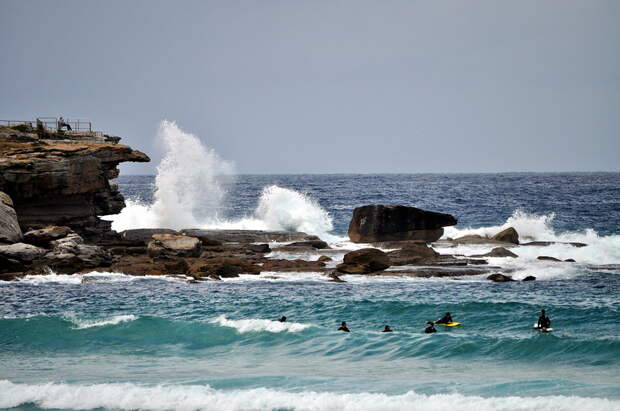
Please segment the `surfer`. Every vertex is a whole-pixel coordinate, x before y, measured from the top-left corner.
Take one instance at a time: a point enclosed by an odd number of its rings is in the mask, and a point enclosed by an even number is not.
[[[278,321],[282,323],[287,321],[287,317],[286,316],[282,316]]]
[[[341,324],[340,328],[338,328],[338,331],[349,332],[350,332],[349,328],[347,326],[346,322],[343,321]]]
[[[430,321],[428,321],[427,324],[428,325],[424,331],[426,333],[433,333],[437,332],[436,328],[434,327],[434,323]]]
[[[537,328],[542,331],[547,331],[550,327],[551,329],[551,322],[548,316],[546,316],[545,309],[541,310],[536,329]]]
[[[437,324],[449,324],[453,322],[450,311],[449,313],[448,311],[443,317],[436,321],[434,322]]]
[[[392,328],[388,325],[385,325],[384,328],[385,329],[381,332],[393,332]]]

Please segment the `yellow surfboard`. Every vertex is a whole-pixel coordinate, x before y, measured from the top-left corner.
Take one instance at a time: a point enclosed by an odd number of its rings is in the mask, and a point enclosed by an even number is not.
[[[462,324],[459,322],[453,322],[444,324],[439,323],[436,325],[440,325],[450,327],[459,326]]]

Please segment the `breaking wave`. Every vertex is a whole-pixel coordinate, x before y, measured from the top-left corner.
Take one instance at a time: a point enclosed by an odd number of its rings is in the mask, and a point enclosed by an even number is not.
[[[76,329],[83,329],[113,325],[116,325],[121,323],[133,321],[139,318],[138,316],[130,314],[128,315],[122,315],[112,316],[111,318],[91,320],[78,319],[74,314],[71,313],[64,316],[64,318],[68,320],[74,324]]]
[[[428,410],[456,409],[477,411],[494,410],[572,410],[595,409],[601,411],[619,410],[620,402],[606,399],[571,396],[508,397],[489,397],[471,396],[454,393],[426,395],[411,391],[398,395],[365,392],[357,393],[316,392],[312,391],[292,392],[263,388],[240,390],[217,390],[208,386],[194,385],[167,385],[145,386],[128,383],[119,383],[80,385],[54,383],[40,384],[16,384],[6,380],[0,380],[0,408],[10,408],[31,403],[42,409],[110,409],[131,410],[135,409],[154,410],[283,410]]]
[[[541,215],[531,214],[521,210],[516,210],[502,225],[476,228],[468,228],[446,227],[444,237],[456,238],[467,235],[478,235],[490,237],[507,228],[512,227],[516,229],[519,234],[521,243],[533,241],[559,242],[547,247],[520,247],[515,251],[519,256],[535,260],[541,253],[563,259],[573,258],[579,262],[591,264],[617,264],[620,260],[620,235],[600,236],[594,229],[587,229],[580,231],[557,232],[552,225],[556,214]],[[480,247],[469,247],[465,246],[451,251],[465,254],[478,252]],[[579,248],[566,244],[560,244],[569,242],[583,243],[589,246]]]
[[[205,146],[198,137],[183,131],[174,122],[162,121],[158,135],[166,151],[157,169],[155,183],[154,204],[146,204],[127,199],[127,206],[120,214],[105,217],[113,222],[112,228],[117,231],[136,228],[164,228],[181,229],[188,228],[273,230],[278,231],[300,231],[331,239],[329,232],[333,229],[332,217],[316,201],[305,194],[294,190],[273,185],[264,188],[253,215],[235,220],[227,219],[224,212],[227,188],[234,180],[234,165],[220,158],[215,151]]]
[[[263,319],[256,319],[234,320],[227,319],[225,315],[221,315],[210,322],[223,326],[234,328],[241,333],[265,331],[274,333],[285,332],[298,332],[311,327],[311,325],[291,322],[282,322]]]

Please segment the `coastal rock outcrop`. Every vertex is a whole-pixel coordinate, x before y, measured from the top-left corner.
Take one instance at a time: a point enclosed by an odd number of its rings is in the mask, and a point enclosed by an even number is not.
[[[434,212],[406,206],[367,205],[355,209],[347,232],[352,242],[361,243],[366,243],[390,241],[397,241],[418,240],[426,242],[432,242],[438,240],[443,234],[443,227],[457,224],[457,220],[452,215]]]
[[[12,199],[8,194],[0,191],[0,244],[9,244],[18,242],[22,240],[22,232],[18,222]]]
[[[198,238],[194,237],[170,234],[155,234],[151,236],[153,240],[149,242],[147,250],[148,255],[152,258],[169,256],[190,257],[197,257],[200,255],[202,248],[202,243]]]
[[[410,244],[399,250],[391,251],[387,253],[390,259],[391,265],[396,266],[418,264],[436,259],[440,255],[436,251],[424,244]]]
[[[0,127],[0,190],[11,196],[22,231],[28,231],[51,225],[69,226],[85,238],[96,241],[110,231],[111,223],[100,219],[98,216],[119,213],[125,205],[123,196],[118,192],[118,187],[109,181],[118,175],[117,165],[122,162],[146,162],[150,160],[147,155],[123,145],[104,142],[93,142],[82,140],[57,140],[40,138],[34,133],[24,133],[5,127]]]
[[[511,282],[516,281],[510,276],[505,275],[503,274],[497,273],[488,276],[487,279],[492,281],[495,282]]]
[[[519,244],[519,236],[517,230],[512,227],[508,227],[510,228],[505,229],[491,237],[492,240],[510,243],[515,244]]]
[[[391,262],[389,255],[380,250],[372,248],[366,248],[358,250],[352,251],[346,254],[343,259],[343,263],[337,266],[337,271],[341,273],[352,274],[366,274],[384,270],[390,267]]]

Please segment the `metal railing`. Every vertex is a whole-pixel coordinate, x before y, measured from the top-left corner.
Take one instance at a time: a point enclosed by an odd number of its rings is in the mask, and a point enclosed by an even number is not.
[[[0,125],[3,125],[8,127],[21,126],[27,126],[32,128],[34,122],[30,121],[9,120],[0,120]]]
[[[62,134],[72,138],[89,137],[99,137],[103,138],[105,136],[103,132],[92,130],[92,121],[85,119],[64,119],[61,125],[60,118],[52,117],[39,117],[34,121],[8,120],[0,120],[0,125],[10,127],[17,127],[21,126],[32,130],[32,132],[44,132],[52,134],[56,134],[62,132]]]
[[[83,119],[64,119],[64,121],[61,125],[59,118],[51,117],[38,117],[37,120],[37,124],[41,123],[45,130],[60,130],[66,126],[66,125],[70,125],[71,130],[67,129],[67,131],[81,131],[92,133],[92,124],[89,120]]]

